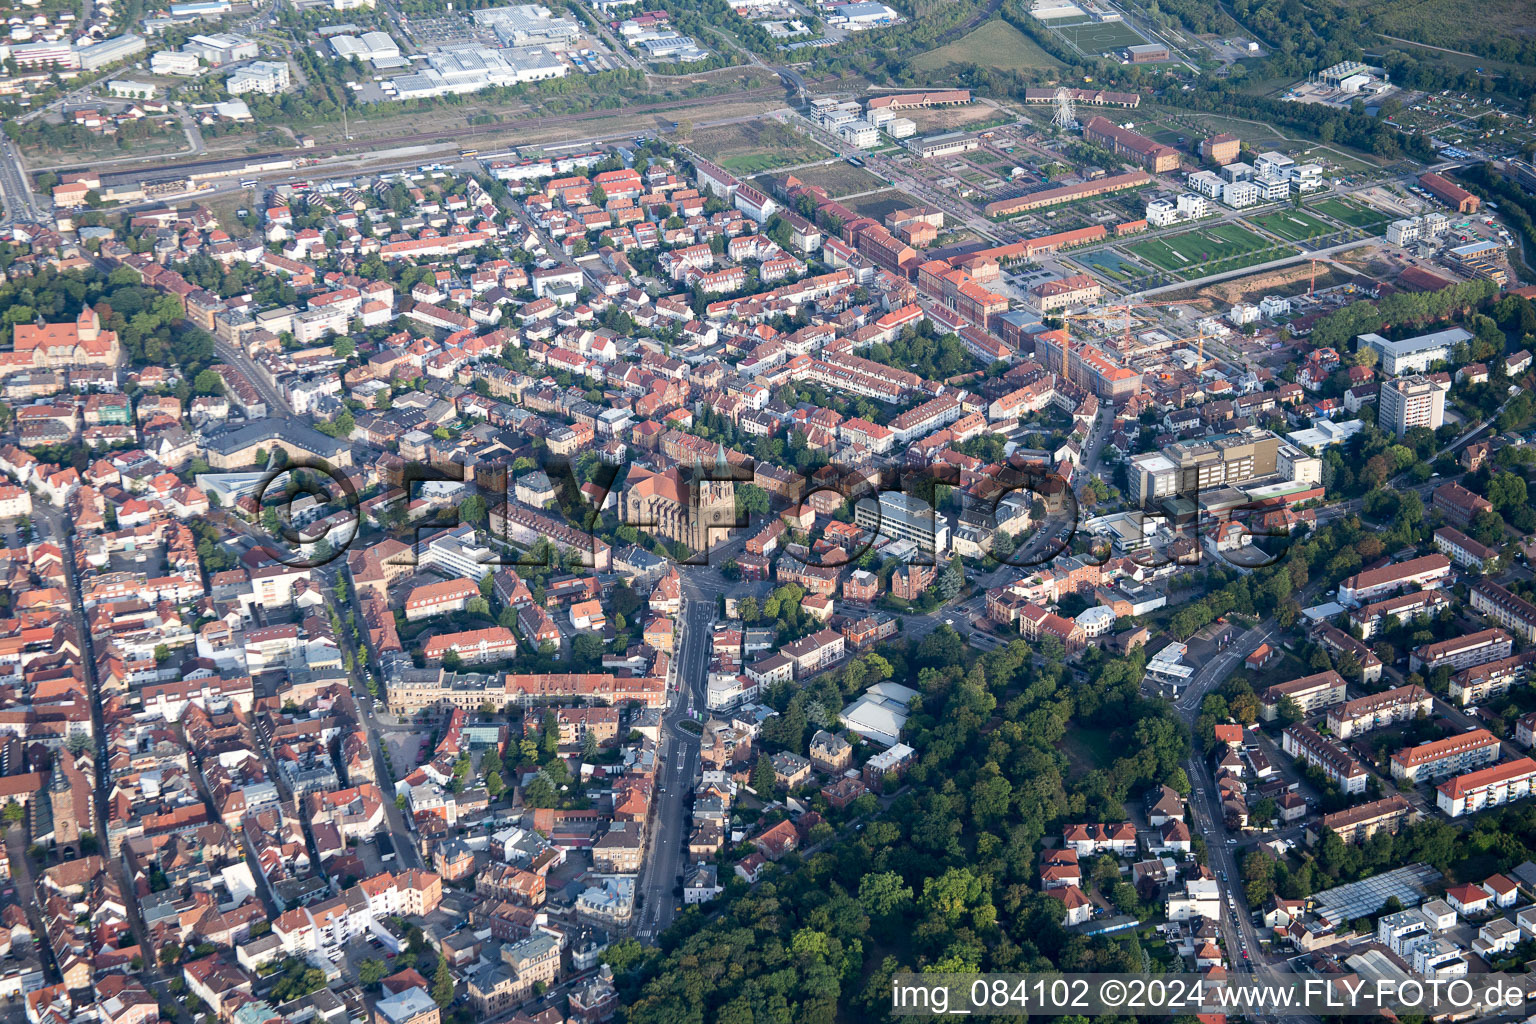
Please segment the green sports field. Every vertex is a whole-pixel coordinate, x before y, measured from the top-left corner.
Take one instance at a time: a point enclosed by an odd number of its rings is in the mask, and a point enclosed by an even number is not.
[[[1299,241],[1336,233],[1339,228],[1302,209],[1286,209],[1270,213],[1248,217],[1250,222],[1279,237],[1291,241]]]
[[[1331,197],[1308,205],[1309,209],[1348,225],[1369,230],[1376,230],[1392,220],[1389,216],[1374,209],[1349,200]]]
[[[1090,22],[1081,24],[1056,26],[1055,30],[1068,42],[1085,55],[1095,55],[1122,50],[1130,46],[1148,42],[1143,36],[1123,22]]]
[[[1125,250],[1161,269],[1182,276],[1198,276],[1235,269],[1292,254],[1296,251],[1293,247],[1279,246],[1236,223],[1222,223],[1166,237],[1142,240],[1126,245]]]

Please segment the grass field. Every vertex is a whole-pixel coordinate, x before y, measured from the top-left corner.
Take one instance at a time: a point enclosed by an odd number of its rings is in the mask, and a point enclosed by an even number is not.
[[[798,168],[791,173],[804,182],[827,189],[829,194],[835,198],[881,188],[886,185],[885,180],[866,169],[853,166],[843,161],[832,162]],[[761,176],[753,182],[758,188],[771,187],[770,180],[783,174]]]
[[[1121,50],[1133,45],[1147,43],[1146,39],[1123,22],[1092,22],[1084,24],[1059,26],[1054,30],[1078,50],[1086,55],[1094,55]]]
[[[1123,247],[1129,252],[1163,270],[1182,276],[1201,276],[1229,271],[1293,254],[1297,251],[1292,247],[1275,245],[1251,231],[1233,223],[1223,223],[1162,238],[1146,239]]]
[[[883,221],[884,217],[896,210],[921,204],[911,196],[897,189],[892,188],[881,191],[850,201],[847,205],[859,215]]]
[[[914,58],[911,63],[915,69],[930,72],[940,70],[950,65],[971,63],[1004,71],[1024,71],[1060,67],[1059,62],[1012,25],[1001,19],[993,19],[960,39]]]
[[[1067,758],[1074,773],[1085,774],[1110,767],[1116,758],[1118,752],[1111,731],[1075,726],[1070,726],[1057,747]]]
[[[1389,216],[1374,209],[1346,200],[1335,198],[1330,198],[1308,205],[1309,209],[1351,226],[1369,230],[1376,230],[1391,220]]]
[[[1334,233],[1338,229],[1333,225],[1304,210],[1294,209],[1287,209],[1265,214],[1248,217],[1250,222],[1273,234],[1289,241],[1299,241]]]
[[[747,175],[829,157],[829,151],[806,137],[771,119],[695,129],[691,134],[690,144],[693,149],[733,173]]]

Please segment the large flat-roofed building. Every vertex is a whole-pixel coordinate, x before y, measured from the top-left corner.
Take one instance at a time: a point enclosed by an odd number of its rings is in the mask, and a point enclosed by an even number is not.
[[[1345,794],[1364,793],[1368,774],[1358,761],[1305,724],[1295,723],[1285,729],[1282,735],[1282,749],[1287,755],[1317,768]]]
[[[1436,553],[1356,574],[1341,582],[1338,589],[1338,598],[1341,603],[1354,606],[1392,595],[1398,591],[1410,587],[1428,588],[1436,587],[1447,581],[1451,574],[1451,563],[1445,555]]]
[[[954,155],[979,149],[981,144],[980,137],[973,133],[963,132],[952,132],[909,141],[904,145],[921,159]]]
[[[1285,698],[1290,698],[1304,715],[1309,715],[1344,701],[1346,693],[1346,681],[1334,670],[1325,671],[1268,687],[1261,695],[1261,717],[1266,721],[1273,721],[1278,717],[1281,701]]]
[[[1413,783],[1474,770],[1497,761],[1500,755],[1501,741],[1486,729],[1478,729],[1397,751],[1391,756],[1390,767],[1392,777]]]
[[[193,35],[182,47],[182,51],[194,54],[214,67],[254,58],[258,55],[258,45],[254,40],[231,33],[216,33],[204,35]]]
[[[1469,587],[1469,604],[1471,608],[1497,624],[1527,643],[1536,642],[1536,606],[1495,581],[1481,580]]]
[[[1132,63],[1147,63],[1168,61],[1170,57],[1170,51],[1166,45],[1154,43],[1145,43],[1128,46],[1126,51]]]
[[[1472,340],[1472,334],[1461,328],[1450,328],[1408,338],[1392,341],[1372,332],[1357,336],[1357,343],[1375,350],[1380,357],[1381,368],[1384,373],[1392,376],[1425,372],[1433,364],[1451,359],[1455,346]]]
[[[1382,381],[1378,395],[1378,422],[1380,427],[1400,438],[1415,427],[1426,427],[1432,431],[1444,423],[1444,406],[1449,384],[1421,375]]]
[[[1139,163],[1153,173],[1160,173],[1177,169],[1181,161],[1181,155],[1176,149],[1156,142],[1132,130],[1121,128],[1105,118],[1095,116],[1084,129],[1084,138],[1091,143],[1102,146],[1119,155]]]
[[[1219,487],[1239,487],[1251,481],[1275,475],[1278,469],[1279,437],[1267,430],[1249,427],[1239,431],[1168,444],[1158,453],[1148,453],[1132,459],[1128,471],[1132,499],[1141,505],[1177,494],[1191,497]]]
[[[1440,784],[1437,793],[1437,804],[1442,812],[1453,818],[1530,796],[1532,779],[1536,777],[1536,762],[1528,758],[1521,758],[1464,775]]]
[[[876,499],[862,498],[855,505],[855,524],[888,539],[912,541],[926,556],[935,557],[947,551],[949,544],[947,519],[926,502],[917,497],[894,491],[882,491]]]
[[[138,54],[147,49],[147,44],[142,37],[129,33],[125,33],[87,46],[77,45],[73,48],[74,55],[80,69],[88,72],[97,70],[116,62]]]
[[[1342,740],[1379,728],[1409,720],[1431,711],[1433,702],[1432,695],[1420,685],[1406,685],[1344,703],[1330,708],[1327,715],[1327,723],[1331,733]]]
[[[1130,461],[1128,468],[1128,478],[1130,486],[1130,496],[1135,503],[1145,506],[1149,503],[1177,494],[1180,489],[1181,474],[1175,462],[1158,451],[1135,456]]]
[[[1412,817],[1412,808],[1406,798],[1398,793],[1388,797],[1327,815],[1322,818],[1322,828],[1333,832],[1346,844],[1357,844],[1363,842],[1380,830],[1394,835],[1402,825]]]
[[[1429,672],[1445,667],[1455,671],[1507,657],[1511,653],[1513,645],[1511,636],[1501,629],[1495,627],[1434,643],[1423,645],[1413,650],[1410,657],[1410,670]]]

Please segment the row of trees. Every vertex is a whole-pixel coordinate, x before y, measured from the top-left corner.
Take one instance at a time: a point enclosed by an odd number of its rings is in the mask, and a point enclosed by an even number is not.
[[[120,266],[107,275],[95,270],[73,270],[61,273],[45,267],[32,276],[12,278],[0,284],[0,342],[11,342],[14,325],[38,320],[57,322],[74,318],[85,306],[95,309],[104,329],[116,331],[127,356],[134,365],[178,366],[186,380],[193,381],[214,361],[214,337],[183,319],[183,312],[177,298],[140,284],[137,273]]]

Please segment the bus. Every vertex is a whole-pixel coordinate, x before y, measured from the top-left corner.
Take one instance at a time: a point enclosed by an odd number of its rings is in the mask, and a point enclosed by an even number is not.
[[[469,159],[478,157],[478,149],[467,149],[461,150],[460,155],[461,159]]]
[[[255,179],[244,179],[239,182],[241,188],[254,188],[259,186],[259,182]]]

